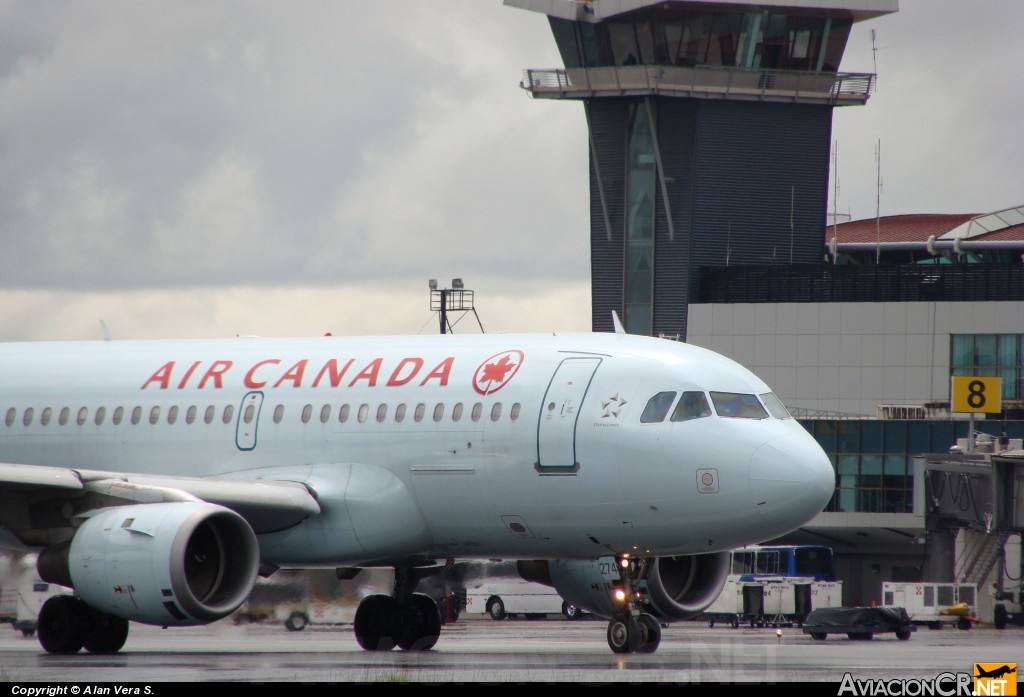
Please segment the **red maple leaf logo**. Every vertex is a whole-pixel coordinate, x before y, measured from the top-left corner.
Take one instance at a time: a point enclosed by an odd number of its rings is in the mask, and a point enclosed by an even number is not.
[[[515,366],[508,355],[504,355],[498,363],[490,364],[486,364],[483,368],[483,372],[481,376],[481,382],[503,382],[507,373]]]
[[[473,380],[473,384],[478,393],[485,395],[491,394],[507,384],[520,368],[524,357],[522,351],[516,350],[509,350],[490,357],[479,366]]]

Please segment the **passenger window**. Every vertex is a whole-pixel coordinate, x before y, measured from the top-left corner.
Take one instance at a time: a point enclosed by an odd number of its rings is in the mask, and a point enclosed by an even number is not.
[[[151,410],[149,418],[149,424],[154,425],[158,423],[160,414],[160,406],[153,406]],[[82,415],[80,411],[80,418],[79,423],[81,423],[81,419]]]
[[[754,567],[754,552],[735,552],[733,559],[732,573],[736,575],[740,575],[753,573]]]
[[[482,404],[478,402],[474,404],[472,408],[471,415],[472,421],[476,422],[479,421],[482,415]]]
[[[517,402],[512,405],[510,413],[510,419],[515,422],[519,417],[521,410],[521,404]]]
[[[676,392],[671,391],[669,392],[660,392],[651,398],[648,402],[641,416],[641,423],[655,423],[662,422],[665,418],[676,396]]]
[[[769,392],[760,395],[761,400],[768,411],[774,417],[780,419],[788,419],[793,417],[789,411],[774,393]]]
[[[496,402],[492,407],[491,411],[490,416],[492,422],[496,422],[500,419],[502,410],[502,405],[500,402]]]
[[[81,426],[85,424],[87,420],[88,409],[85,407],[81,407],[77,414],[77,424]]]
[[[48,425],[51,421],[52,417],[52,408],[46,406],[41,413],[40,423],[44,426]]]
[[[176,422],[179,412],[179,408],[175,405],[170,407],[168,411],[167,422],[172,425]]]
[[[425,406],[423,403],[419,403],[415,408],[414,413],[414,422],[421,422],[424,417],[425,413]]]
[[[682,393],[680,400],[672,414],[671,419],[672,422],[681,422],[706,417],[711,415],[711,411],[706,398],[703,392],[695,391],[687,391]]]
[[[234,408],[234,405],[227,405],[224,409],[222,420],[224,424],[228,424],[232,421]]]
[[[779,574],[779,553],[776,551],[758,551],[756,557],[756,573],[761,574]]]
[[[452,413],[452,418],[453,422],[457,422],[461,419],[463,412],[463,408],[464,408],[462,403],[456,403],[453,408]]]
[[[7,412],[5,418],[5,425],[9,427],[13,425],[15,421],[16,415],[16,410],[13,408],[9,408]]]
[[[141,420],[142,410],[141,406],[137,406],[133,408],[131,415],[131,424],[135,425],[139,424]],[[62,410],[61,417],[61,422],[62,424],[66,422],[66,415],[64,410]]]
[[[378,423],[382,423],[386,420],[387,412],[387,404],[380,404],[377,410],[376,419]]]
[[[400,423],[404,421],[407,409],[406,405],[403,402],[396,407],[395,415],[395,419],[396,423]]]
[[[215,407],[211,405],[206,408],[204,415],[204,421],[206,424],[210,424],[213,422],[215,415]],[[133,423],[136,422],[133,415]]]
[[[252,404],[248,404],[245,408],[243,414],[243,421],[246,425],[252,423],[255,413],[255,406]]]
[[[284,413],[284,405],[279,404],[274,408],[273,419],[274,423],[281,423]]]
[[[433,419],[435,422],[439,422],[443,419],[444,411],[444,407],[443,403],[438,403],[435,407],[433,413]]]
[[[331,406],[326,404],[322,406],[320,414],[320,419],[321,423],[327,423],[330,417],[331,410]]]
[[[350,412],[350,405],[346,403],[341,406],[339,410],[338,419],[340,423],[344,423],[348,420]]]
[[[197,414],[197,410],[196,406],[192,405],[187,408],[185,420],[187,422],[185,423],[190,425],[194,423]],[[116,409],[115,412],[115,423],[119,422]]]
[[[711,392],[710,395],[716,411],[719,416],[730,418],[764,419],[769,416],[754,394],[748,394],[721,392]]]
[[[34,415],[34,409],[30,407],[26,408],[23,414],[23,426],[30,426],[32,423]]]
[[[112,423],[115,425],[119,425],[122,423],[124,416],[124,408],[120,406],[115,408],[112,417]]]
[[[369,408],[367,404],[361,404],[358,410],[357,417],[359,423],[364,423],[368,416],[368,410]]]
[[[311,417],[312,411],[312,407],[310,404],[306,404],[303,408],[301,415],[301,420],[304,424],[309,422]]]
[[[94,417],[94,421],[95,425],[99,426],[104,423],[106,411],[105,407],[99,407],[96,411]]]

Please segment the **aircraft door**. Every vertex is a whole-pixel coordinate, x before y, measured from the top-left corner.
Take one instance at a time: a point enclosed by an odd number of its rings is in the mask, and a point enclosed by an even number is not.
[[[242,400],[238,414],[236,425],[236,445],[240,451],[250,451],[256,448],[258,423],[264,397],[263,393],[258,391],[252,391],[245,394]]]
[[[575,472],[580,468],[576,455],[576,429],[580,411],[594,374],[602,359],[597,357],[580,358],[567,358],[558,366],[546,392],[540,411],[537,440],[538,457],[536,468],[538,472],[561,473]]]

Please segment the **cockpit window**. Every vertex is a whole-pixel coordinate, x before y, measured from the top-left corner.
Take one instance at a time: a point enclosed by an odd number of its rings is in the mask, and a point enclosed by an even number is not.
[[[641,416],[641,423],[653,423],[662,422],[665,418],[676,396],[676,392],[672,391],[660,392],[651,398],[647,404]]]
[[[771,415],[776,418],[781,419],[788,419],[793,417],[781,401],[774,393],[769,392],[760,395],[761,400]]]
[[[722,392],[709,392],[717,413],[720,417],[735,418],[762,419],[768,418],[768,414],[755,395],[749,394]]]
[[[672,422],[681,422],[710,416],[712,412],[709,406],[706,398],[703,392],[695,391],[687,391],[682,393],[680,400],[672,414],[671,419]]]

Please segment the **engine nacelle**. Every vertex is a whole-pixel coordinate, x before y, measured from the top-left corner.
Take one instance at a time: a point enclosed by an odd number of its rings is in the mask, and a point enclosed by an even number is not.
[[[259,563],[259,548],[254,532],[243,518],[228,508],[203,502],[185,502],[121,506],[94,511],[77,530],[70,542],[46,549],[39,557],[38,568],[43,580],[73,587],[82,600],[96,609],[118,617],[149,624],[181,626],[203,624],[223,618],[241,606],[255,584]]]
[[[646,577],[640,584],[640,589],[644,594],[646,611],[663,619],[673,621],[690,619],[698,615],[713,603],[723,588],[730,570],[730,556],[728,552],[658,558],[652,561]],[[614,590],[618,586],[619,576],[613,556],[596,560],[558,560],[551,562],[520,562],[519,570],[524,579],[553,586],[568,603],[598,615],[610,617],[622,608],[622,604],[614,598]]]

